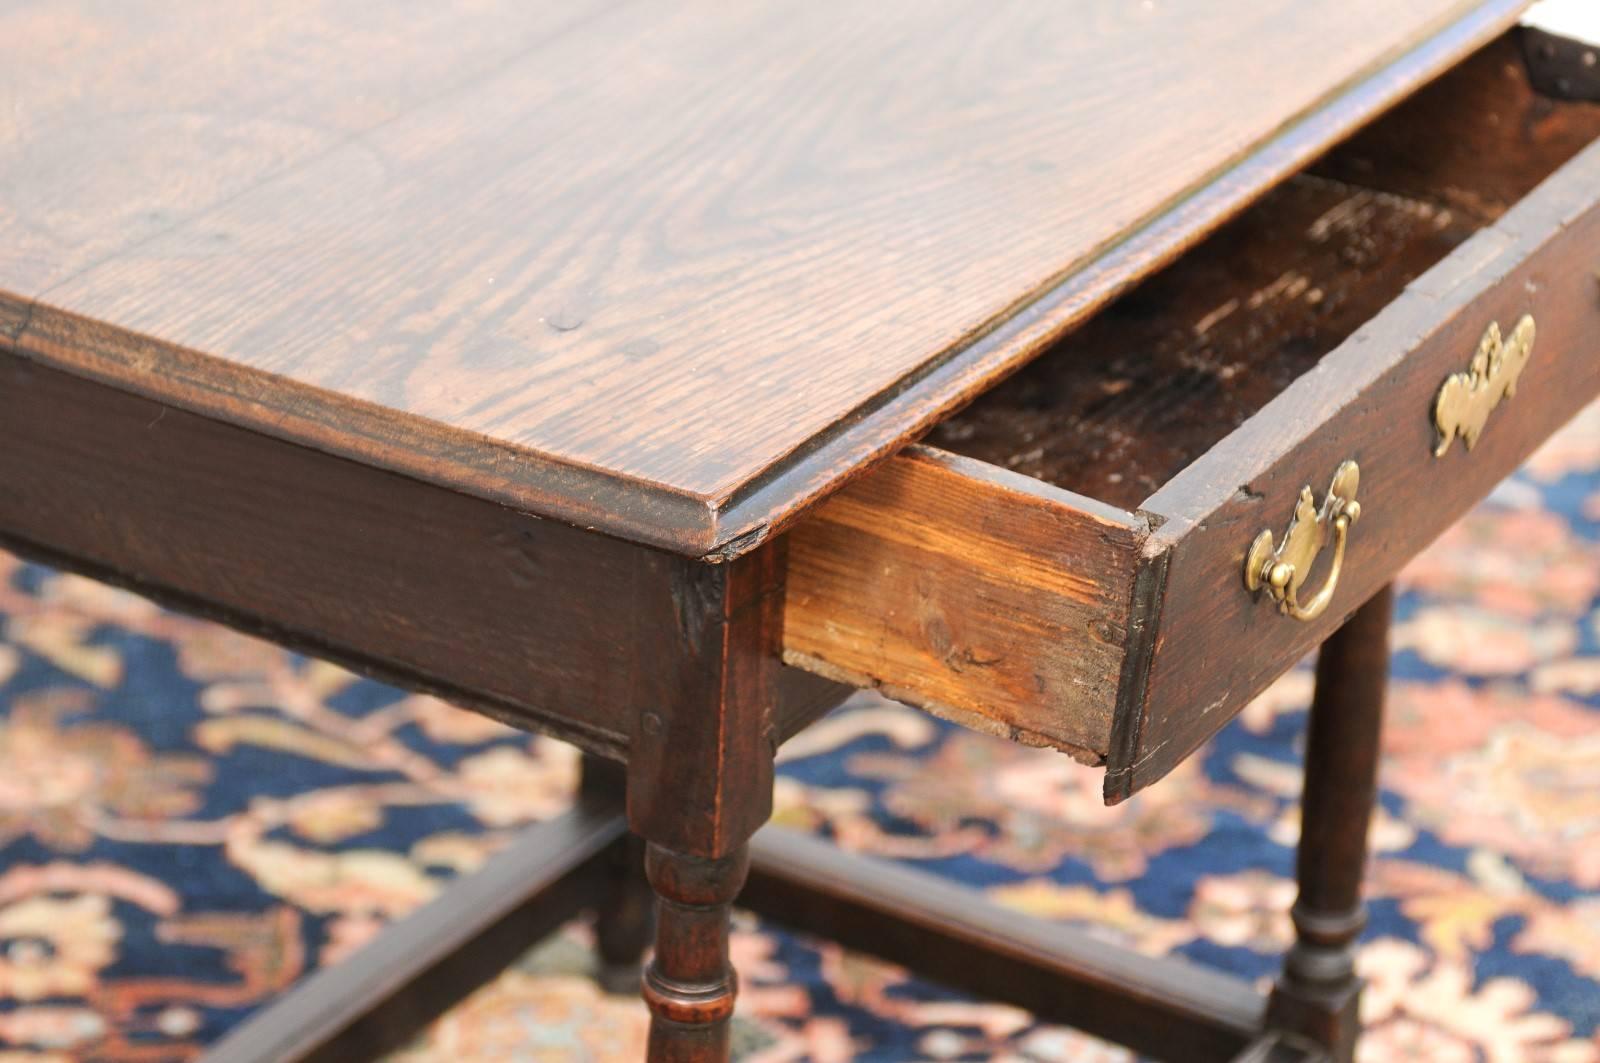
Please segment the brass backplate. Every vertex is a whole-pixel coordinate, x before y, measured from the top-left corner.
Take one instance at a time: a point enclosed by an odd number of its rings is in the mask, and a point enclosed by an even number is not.
[[[1453,373],[1444,381],[1434,402],[1433,417],[1439,438],[1433,454],[1442,457],[1459,434],[1470,452],[1482,433],[1490,413],[1506,398],[1514,396],[1517,382],[1531,355],[1536,333],[1535,321],[1531,315],[1524,315],[1516,324],[1509,338],[1503,339],[1498,323],[1491,323],[1465,371]]]

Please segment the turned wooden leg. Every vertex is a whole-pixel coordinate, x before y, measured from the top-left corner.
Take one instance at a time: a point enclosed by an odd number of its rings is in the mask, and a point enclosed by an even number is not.
[[[1297,938],[1270,1000],[1269,1026],[1310,1039],[1325,1047],[1334,1061],[1350,1061],[1358,1034],[1358,1005],[1361,983],[1354,970],[1355,943],[1367,920],[1360,891],[1367,853],[1367,832],[1375,800],[1383,704],[1388,672],[1388,628],[1392,607],[1392,588],[1385,587],[1325,642],[1318,657],[1306,752],[1301,837],[1297,854],[1298,898],[1292,911]]]
[[[650,844],[646,854],[646,872],[657,897],[657,933],[655,953],[644,977],[644,996],[652,1015],[649,1049],[651,1063],[700,1063],[729,1058],[729,1025],[736,997],[736,979],[728,954],[730,905],[744,884],[749,864],[748,847],[742,845],[723,857],[712,859],[690,856]]]
[[[656,953],[645,974],[643,994],[652,1016],[649,1044],[650,1063],[720,1063],[728,1058],[736,983],[728,955],[729,907],[744,883],[748,867],[748,841],[770,814],[777,735],[773,720],[780,666],[782,543],[782,538],[749,555],[717,566],[682,561],[673,599],[683,621],[672,642],[651,631],[662,660],[638,675],[638,714],[628,749],[627,806],[630,828],[646,841],[645,870],[656,896]]]
[[[644,842],[632,834],[608,854],[592,908],[598,960],[596,979],[606,992],[631,995],[640,992],[643,958],[654,933],[654,895],[644,873]],[[585,753],[582,761],[581,790],[584,795],[622,800],[626,790],[626,769],[622,764]]]

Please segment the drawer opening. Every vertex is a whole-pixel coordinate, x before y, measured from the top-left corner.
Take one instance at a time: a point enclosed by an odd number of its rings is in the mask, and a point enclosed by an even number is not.
[[[1507,210],[1599,136],[1600,105],[1554,100],[1534,93],[1513,36],[1498,40],[1278,189],[1170,266],[1141,283],[1014,375],[935,428],[926,442],[1131,511],[1244,422],[1395,299],[1406,286]]]
[[[782,658],[790,665],[916,704],[944,717],[1104,765],[1107,800],[1119,800],[1163,775],[1314,645],[1600,389],[1600,361],[1588,354],[1600,320],[1591,277],[1600,226],[1600,105],[1541,98],[1530,88],[1515,37],[1502,38],[1289,181],[931,432],[926,446],[909,447],[820,506],[790,535]],[[1362,523],[1350,538],[1342,577],[1317,608],[1292,617],[1247,585],[1245,561],[1263,531],[1282,537],[1302,487],[1324,495],[1343,461],[1359,462]],[[1467,461],[1463,444],[1439,464],[1433,404],[1445,377],[1460,370],[1492,321],[1509,326],[1536,313],[1541,352],[1522,375],[1517,396]],[[1319,553],[1306,574],[1307,598],[1328,586],[1330,561]]]

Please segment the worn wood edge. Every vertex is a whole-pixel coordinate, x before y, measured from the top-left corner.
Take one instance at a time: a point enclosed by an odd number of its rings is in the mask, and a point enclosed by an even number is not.
[[[409,691],[435,696],[520,730],[534,730],[610,760],[625,760],[628,738],[605,729],[586,727],[570,718],[500,701],[402,667],[340,648],[315,637],[249,615],[213,601],[145,581],[95,561],[57,551],[0,529],[0,547],[18,556],[140,595],[163,607],[217,623],[304,654],[330,662],[359,675]]]
[[[999,706],[993,714],[980,704],[983,684],[946,673],[925,674],[936,654],[910,635],[878,646],[876,655],[857,640],[827,637],[830,616],[859,614],[879,603],[857,601],[880,561],[940,557],[969,572],[974,566],[961,560],[969,553],[994,560],[994,569],[973,573],[981,589],[1072,603],[1068,608],[1092,615],[1107,609],[1104,622],[1120,635],[1128,625],[1137,554],[1150,529],[1142,517],[987,463],[928,447],[914,446],[890,460],[878,477],[848,490],[786,534],[790,541],[825,525],[848,541],[824,552],[818,580],[810,579],[806,551],[791,548],[782,658],[790,666],[857,687],[871,689],[967,727],[1029,745],[1060,750],[1087,764],[1102,764],[1111,727],[1122,644],[1102,640],[1092,658],[1109,658],[1103,667],[1091,667],[1084,654],[1073,655],[1071,640],[1089,635],[1062,631],[1053,657],[1081,662],[1081,678],[1066,676],[1074,685],[1045,687],[1037,675],[1041,696],[1081,690],[1098,675],[1103,687],[1103,708],[1090,690],[1061,708],[1062,729],[1053,733],[1018,719],[1013,665],[988,701]],[[932,508],[937,497],[929,483],[912,492],[911,509],[901,509],[900,495],[929,476],[935,485],[958,486],[990,507],[1010,505],[1043,533],[1060,535],[1061,545],[1053,554],[1001,542],[999,529],[951,527],[930,539],[916,510]],[[1100,562],[1080,576],[1070,544],[1088,539]],[[886,499],[874,496],[873,487],[893,483]],[[835,570],[853,568],[861,578],[841,579]],[[896,599],[907,616],[921,605]],[[906,646],[905,656],[888,652],[887,646]],[[1082,711],[1090,703],[1100,711]]]
[[[1032,747],[1054,749],[1087,766],[1096,767],[1104,763],[1105,755],[1087,747],[1078,746],[971,711],[944,704],[915,690],[877,679],[867,674],[836,665],[820,657],[800,651],[785,649],[782,656],[785,664],[849,686],[876,691],[888,699],[914,707],[971,730]]]
[[[1094,1014],[1079,1001],[1081,990],[1136,1001],[1151,1012],[1148,1025],[1153,1035],[1166,1036],[1169,1022],[1193,1031],[1196,1042],[1186,1059],[1228,1058],[1256,1038],[1262,1028],[1267,998],[1248,982],[1175,956],[1146,957],[1063,925],[1001,907],[974,889],[898,863],[843,851],[829,841],[771,825],[758,833],[751,842],[751,873],[741,905],[775,921],[940,978],[936,960],[953,948],[961,955],[997,953],[1038,972],[1038,978],[957,987],[1040,1012],[1047,1021],[1079,1022],[1089,1032],[1118,1034],[1093,1025]],[[829,916],[840,907],[871,917],[875,933],[855,935]],[[1199,1038],[1230,1045],[1226,1052],[1215,1056],[1200,1050]],[[892,926],[910,933],[905,951],[896,948],[897,935],[878,932]],[[824,901],[820,906],[804,903],[813,897]]]
[[[346,1059],[362,1049],[393,1048],[500,970],[498,961],[478,970],[476,953],[491,952],[493,961],[513,959],[535,941],[519,932],[529,928],[510,924],[524,913],[545,933],[582,911],[593,892],[589,881],[601,870],[600,862],[627,838],[627,829],[620,802],[590,795],[566,813],[525,830],[509,848],[492,856],[482,868],[450,884],[440,896],[389,928],[347,960],[318,971],[223,1038],[204,1055],[205,1063],[248,1063]]]
[[[550,517],[590,531],[617,532],[623,523],[633,530],[619,537],[679,553],[698,553],[714,525],[713,510],[705,499],[566,462],[484,436],[265,373],[243,369],[222,359],[113,327],[37,301],[22,301],[0,290],[0,351],[228,424],[536,515]]]
[[[723,499],[679,492],[359,401],[80,317],[43,302],[0,291],[0,321],[12,352],[179,407],[528,512],[707,561],[729,560],[753,549],[856,473],[902,446],[978,391],[992,385],[1078,321],[1212,231],[1292,171],[1514,22],[1529,0],[1499,0],[1467,5],[1445,19],[1424,40],[1395,48],[1247,154],[1226,164],[1176,200],[1155,211],[1139,230],[997,317],[994,322],[871,399]]]
[[[1135,575],[1123,666],[1118,687],[1109,752],[1106,758],[1108,768],[1103,781],[1103,799],[1108,806],[1118,804],[1132,794],[1132,773],[1128,769],[1140,746],[1144,722],[1143,703],[1160,630],[1168,569],[1173,547],[1155,534],[1145,543]]]
[[[888,460],[880,471],[879,481],[891,480],[897,474],[912,476],[922,469],[935,476],[944,475],[977,485],[999,497],[1014,499],[1029,507],[1073,516],[1100,529],[1102,535],[1142,539],[1150,527],[1144,516],[981,460],[921,444],[913,444]],[[974,532],[972,538],[995,538],[991,533]],[[885,506],[885,516],[893,516],[893,509]],[[870,485],[863,482],[858,489],[867,489]]]
[[[1034,499],[1051,505],[1068,507],[1106,525],[1134,528],[1142,526],[1142,520],[1132,515],[1122,507],[1065,489],[1004,467],[927,444],[914,443],[901,450],[894,459],[936,467],[964,477],[981,480],[1000,490]]]

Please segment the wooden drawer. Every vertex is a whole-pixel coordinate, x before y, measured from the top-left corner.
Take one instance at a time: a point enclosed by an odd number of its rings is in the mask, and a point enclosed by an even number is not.
[[[1535,97],[1508,40],[1492,46],[1267,198],[935,431],[933,436],[847,488],[791,533],[785,661],[1022,741],[1058,747],[1107,768],[1106,797],[1115,802],[1163,775],[1310,649],[1600,391],[1600,144],[1600,107]],[[1359,511],[1325,612],[1304,619],[1284,613],[1267,590],[1246,588],[1245,556],[1262,531],[1281,542],[1304,487],[1321,508],[1338,467],[1357,462]],[[1491,409],[1472,448],[1456,438],[1441,452],[1435,405],[1446,378],[1467,371],[1491,325],[1510,339],[1527,317],[1537,333],[1514,392]],[[1336,533],[1328,520],[1327,541],[1296,597],[1303,608],[1329,577]]]

